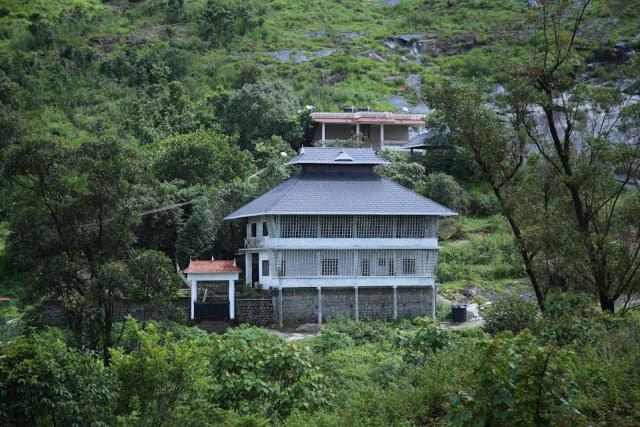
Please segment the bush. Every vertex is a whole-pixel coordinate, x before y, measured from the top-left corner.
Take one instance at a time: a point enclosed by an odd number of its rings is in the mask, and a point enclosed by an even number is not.
[[[476,350],[474,375],[468,379],[469,383],[451,396],[446,420],[454,425],[567,425],[584,422],[582,415],[575,409],[577,393],[571,374],[576,365],[576,356],[572,351],[532,345],[533,338],[530,333],[526,332],[516,337],[504,336],[480,342]]]
[[[209,38],[215,45],[225,45],[234,38],[245,34],[257,27],[262,26],[263,20],[262,16],[265,12],[264,8],[259,3],[252,0],[248,1],[237,2],[232,0],[208,0],[206,5],[201,15],[202,31],[205,37]]]
[[[463,188],[459,185],[453,177],[444,173],[439,172],[429,174],[425,180],[424,187],[420,189],[420,193],[433,200],[453,210],[458,211],[465,212],[469,204],[469,199]]]
[[[209,350],[209,365],[210,397],[213,402],[224,408],[236,410],[241,414],[263,414],[273,418],[283,418],[296,409],[310,410],[325,402],[325,390],[324,379],[317,368],[311,365],[310,351],[287,342],[281,338],[269,334],[262,329],[253,327],[239,327],[228,332],[222,336],[216,336]]]
[[[322,353],[328,353],[337,350],[347,349],[353,347],[353,339],[347,334],[328,328],[323,328],[321,336],[316,339],[314,347],[317,350]]]
[[[187,423],[193,414],[204,412],[212,416],[217,410],[206,401],[208,385],[206,379],[207,358],[205,356],[206,349],[189,339],[176,339],[171,332],[160,333],[155,324],[150,323],[143,331],[135,320],[129,320],[127,325],[135,339],[128,341],[137,342],[132,351],[126,352],[122,349],[116,349],[113,353],[112,366],[120,386],[117,413],[121,416],[121,423],[153,426],[160,425],[181,425]]]
[[[587,344],[597,342],[605,333],[605,326],[601,319],[603,315],[596,312],[596,304],[589,295],[572,292],[552,293],[546,297],[544,310],[538,321],[537,327],[538,335],[548,342],[560,345],[565,345],[576,342],[581,347]]]
[[[116,388],[112,375],[103,367],[102,363],[88,352],[72,349],[67,346],[60,331],[54,328],[29,336],[18,337],[15,341],[0,343],[0,425],[113,425],[112,404],[116,397]]]
[[[417,318],[412,321],[413,328],[406,331],[402,331],[397,335],[395,340],[396,346],[405,352],[404,357],[405,361],[415,364],[419,364],[423,363],[427,360],[429,353],[439,350],[447,346],[451,343],[453,336],[451,330],[444,327],[428,318]]]
[[[389,323],[378,321],[366,321],[368,322],[345,319],[328,323],[323,330],[331,330],[349,335],[353,340],[354,344],[359,345],[365,343],[373,343],[391,339],[393,334],[392,327]]]
[[[516,295],[512,294],[501,298],[487,310],[485,317],[485,330],[492,334],[504,331],[510,331],[516,334],[527,328],[529,328],[534,324],[539,312],[537,305]]]

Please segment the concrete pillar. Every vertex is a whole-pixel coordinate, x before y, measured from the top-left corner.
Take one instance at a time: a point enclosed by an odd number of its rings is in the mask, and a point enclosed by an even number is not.
[[[235,319],[235,285],[234,280],[229,280],[228,290],[229,296],[229,317],[231,320]]]
[[[355,320],[358,321],[359,319],[359,301],[358,288],[357,284],[354,288],[355,304],[354,302],[355,314]]]
[[[195,317],[195,304],[197,296],[197,281],[195,280],[191,280],[191,303],[190,318],[193,320]]]
[[[360,135],[360,125],[358,122],[356,125],[356,136]]]
[[[252,284],[252,257],[251,253],[246,252],[248,253],[245,253],[245,269],[244,267],[245,275],[245,282],[246,284],[251,286]]]
[[[283,326],[283,301],[282,288],[281,285],[278,289],[278,307],[279,323],[279,327],[282,328]]]
[[[435,322],[436,319],[436,295],[437,289],[435,284],[434,284],[431,289],[432,289],[432,317]]]
[[[397,319],[397,286],[393,286],[393,319]]]
[[[384,148],[384,124],[381,124],[380,127],[380,150],[383,150]]]
[[[317,287],[318,295],[317,294],[318,302],[318,324],[322,324],[322,300],[321,287]]]
[[[324,144],[324,142],[326,138],[326,124],[323,122],[322,121],[321,128],[321,140]]]

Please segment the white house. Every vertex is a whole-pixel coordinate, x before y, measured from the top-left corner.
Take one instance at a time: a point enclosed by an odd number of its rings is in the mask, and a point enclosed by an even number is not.
[[[370,317],[376,317],[376,310],[385,310],[386,317],[398,317],[399,312],[410,316],[417,306],[409,295],[430,296],[422,305],[430,307],[430,314],[435,315],[436,273],[438,249],[437,231],[439,218],[457,215],[453,211],[376,174],[373,167],[387,163],[368,148],[303,148],[288,164],[301,166],[301,173],[293,177],[229,215],[226,220],[246,219],[246,238],[240,252],[245,258],[245,277],[247,283],[264,290],[276,290],[280,296],[278,305],[280,324],[287,313],[283,313],[282,290],[303,289],[315,291],[314,299],[305,306],[321,321],[323,313],[323,291],[341,289],[341,293],[333,293],[333,309],[325,300],[324,309],[336,316],[348,315],[357,318],[364,309]],[[290,292],[287,301],[292,310],[304,310],[303,303],[296,305],[295,295],[309,295],[302,292]],[[365,301],[372,306],[364,306],[358,295],[365,290],[368,296]],[[404,292],[401,304],[398,308],[398,292]],[[346,294],[351,303],[342,304]],[[418,292],[403,291],[417,288]]]

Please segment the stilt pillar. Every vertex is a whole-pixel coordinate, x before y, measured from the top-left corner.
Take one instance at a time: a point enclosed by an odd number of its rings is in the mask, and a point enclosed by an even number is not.
[[[354,288],[354,295],[355,299],[354,303],[355,313],[355,320],[358,321],[359,319],[359,302],[358,287],[357,284]]]
[[[279,327],[282,328],[283,326],[283,301],[282,288],[281,285],[278,289],[278,309],[279,323]]]
[[[195,280],[191,280],[191,300],[190,317],[192,320],[195,319],[195,304],[197,296],[197,281]]]
[[[229,312],[229,317],[231,320],[235,319],[235,285],[234,280],[229,280],[228,284]]]
[[[436,318],[436,296],[437,288],[435,284],[432,287],[432,318],[435,322]]]
[[[394,320],[397,319],[397,286],[393,286],[393,318]]]
[[[321,288],[320,285],[317,289],[318,295],[317,294],[318,302],[318,324],[322,324],[322,297]]]

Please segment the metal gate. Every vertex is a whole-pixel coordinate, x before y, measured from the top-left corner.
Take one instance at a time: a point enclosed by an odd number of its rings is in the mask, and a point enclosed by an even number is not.
[[[196,321],[197,320],[205,320],[220,321],[229,319],[229,303],[220,301],[218,302],[195,302],[194,311]]]

